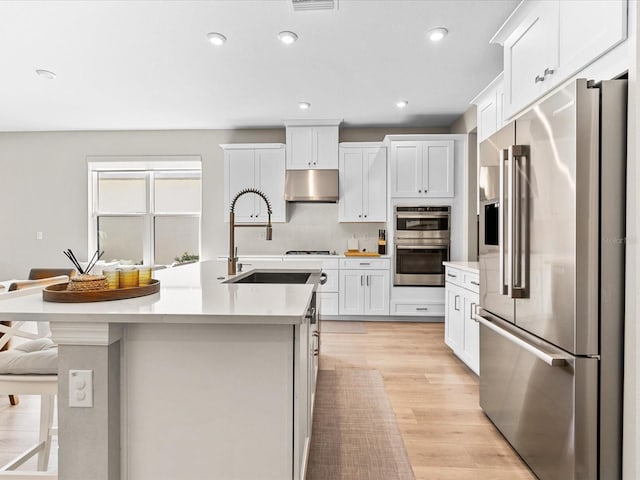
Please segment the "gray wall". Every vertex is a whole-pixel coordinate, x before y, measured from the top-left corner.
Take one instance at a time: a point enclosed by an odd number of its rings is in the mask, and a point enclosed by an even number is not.
[[[159,131],[61,132],[0,133],[0,226],[0,279],[25,278],[32,267],[53,267],[68,266],[69,262],[61,252],[70,247],[82,260],[86,260],[88,219],[88,189],[86,157],[90,155],[201,155],[203,168],[202,259],[208,259],[227,254],[228,228],[224,218],[223,197],[223,152],[217,145],[224,143],[285,142],[285,131],[278,129]],[[364,247],[374,248],[378,228],[383,228],[383,224],[337,224],[337,205],[300,205],[290,207],[290,223],[274,226],[273,242],[258,241],[258,229],[246,229],[240,232],[238,240],[239,253],[281,253],[288,249],[327,249],[340,251],[346,249],[346,239],[354,235],[362,239]],[[381,141],[386,134],[411,133],[443,133],[449,129],[342,128],[340,141]],[[36,240],[37,231],[43,232],[43,240]]]

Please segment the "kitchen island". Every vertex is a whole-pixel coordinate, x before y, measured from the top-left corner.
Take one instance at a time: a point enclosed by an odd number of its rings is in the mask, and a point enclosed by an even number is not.
[[[159,294],[119,301],[71,304],[43,302],[41,292],[0,301],[0,320],[48,321],[59,350],[59,476],[60,480],[173,479],[303,479],[310,437],[316,370],[314,336],[310,307],[315,300],[314,285],[222,283],[226,280],[226,262],[208,261],[155,272],[162,285]],[[91,407],[69,407],[77,392],[76,382],[69,382],[70,370],[92,371]],[[319,273],[320,267],[312,262],[285,269]]]

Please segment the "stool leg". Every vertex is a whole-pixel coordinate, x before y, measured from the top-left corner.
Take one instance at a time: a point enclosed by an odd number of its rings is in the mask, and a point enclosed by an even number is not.
[[[19,397],[15,395],[9,395],[9,397],[10,405],[15,406],[19,404]]]
[[[53,426],[54,410],[54,403],[55,397],[52,395],[41,395],[41,405],[40,428],[39,441],[44,443],[44,447],[38,454],[37,467],[38,471],[46,471],[48,468],[49,458],[51,450],[51,430]]]

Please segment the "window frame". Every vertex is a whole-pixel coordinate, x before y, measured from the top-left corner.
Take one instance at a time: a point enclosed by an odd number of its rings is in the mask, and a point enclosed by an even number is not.
[[[198,219],[198,255],[201,256],[202,233],[202,162],[200,156],[192,155],[183,156],[119,156],[113,157],[93,156],[87,157],[88,171],[88,252],[95,252],[98,247],[98,217],[134,217],[143,219],[143,264],[155,265],[155,217],[186,217]],[[144,173],[145,183],[145,200],[146,208],[145,212],[102,212],[98,210],[99,200],[99,174],[104,172]],[[155,173],[171,173],[187,172],[198,172],[200,177],[200,212],[155,212]]]

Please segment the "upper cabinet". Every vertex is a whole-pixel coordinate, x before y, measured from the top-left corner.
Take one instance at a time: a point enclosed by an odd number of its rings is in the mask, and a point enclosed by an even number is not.
[[[391,141],[389,155],[391,166],[391,198],[400,198],[433,197],[437,198],[454,196],[454,141],[446,140],[430,140],[428,141]]]
[[[285,144],[227,144],[219,146],[224,150],[224,169],[225,173],[224,196],[224,217],[226,222],[229,216],[231,201],[237,193],[246,188],[255,188],[263,192],[270,201],[272,209],[272,222],[286,222],[286,203],[284,199],[285,165]],[[258,195],[249,193],[242,196],[238,199],[234,210],[236,223],[261,223],[266,222],[268,218],[266,204]]]
[[[475,98],[470,103],[477,105],[477,141],[480,142],[491,136],[491,135],[504,126],[504,113],[503,109],[504,101],[504,88],[503,75],[502,73],[493,81]]]
[[[627,35],[627,0],[534,0],[521,3],[490,42],[504,45],[504,106],[505,118],[510,118],[624,40]]]
[[[340,143],[339,176],[340,181],[339,190],[340,194],[339,203],[339,222],[386,222],[386,211],[387,197],[386,193],[387,177],[386,148],[376,143]]]
[[[312,121],[286,121],[286,169],[338,169],[338,149],[339,127],[340,121],[336,120],[322,121],[316,120]]]

